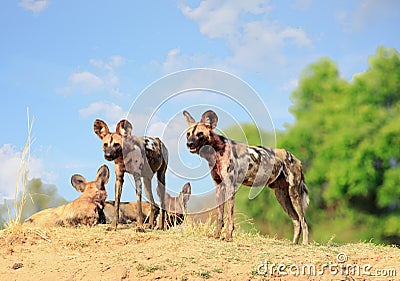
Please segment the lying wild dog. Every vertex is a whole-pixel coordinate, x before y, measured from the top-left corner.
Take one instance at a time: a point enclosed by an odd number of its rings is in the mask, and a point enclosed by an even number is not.
[[[168,193],[166,193],[165,203],[167,214],[166,218],[166,222],[169,227],[175,226],[183,222],[187,213],[187,202],[189,201],[191,194],[191,186],[188,181],[182,188],[182,189],[177,197],[173,197]]]
[[[182,223],[184,219],[184,215],[187,211],[187,203],[190,197],[191,193],[191,188],[190,183],[186,183],[182,188],[181,192],[177,197],[173,197],[168,193],[166,193],[165,198],[166,214],[167,212],[166,221],[167,225],[171,226]],[[135,222],[137,222],[137,202],[120,202],[119,217],[119,224],[125,224]],[[115,201],[105,201],[104,212],[105,221],[102,223],[112,223],[115,219],[114,213],[114,209]],[[142,218],[143,222],[148,223],[151,209],[151,203],[147,202],[142,202],[142,206],[143,216]],[[155,215],[157,216],[159,213],[159,207],[160,206],[156,205],[156,210]]]
[[[46,209],[32,215],[32,216],[25,220],[24,225],[29,226],[49,227],[52,226],[66,226],[87,225],[92,226],[98,223],[99,219],[99,213],[103,208],[107,195],[105,187],[109,178],[109,170],[107,166],[103,165],[97,170],[96,180],[89,182],[82,176],[76,174],[71,177],[71,184],[76,190],[83,193],[78,198],[68,204],[53,208]]]
[[[233,214],[234,210],[234,196],[239,185],[259,187],[270,186],[275,192],[276,198],[293,222],[294,228],[294,234],[293,243],[298,244],[301,232],[303,230],[303,244],[308,244],[308,228],[305,217],[305,212],[309,202],[308,191],[304,178],[301,162],[289,152],[283,149],[275,149],[259,146],[251,146],[228,139],[214,132],[218,119],[216,113],[210,110],[203,113],[201,120],[197,122],[187,111],[182,112],[189,127],[186,134],[187,140],[187,146],[191,153],[196,153],[208,161],[211,171],[211,175],[216,185],[216,193],[218,217],[214,237],[219,238],[223,227],[224,203],[227,202],[227,211],[226,240],[231,242],[234,228]]]
[[[159,227],[164,228],[165,212],[165,175],[168,163],[168,150],[159,138],[145,137],[138,137],[131,134],[133,127],[131,123],[126,120],[122,120],[117,124],[115,133],[111,133],[107,125],[104,121],[97,119],[94,123],[94,131],[98,137],[102,140],[102,147],[105,159],[109,161],[114,161],[114,167],[116,175],[114,215],[115,219],[112,223],[112,227],[116,230],[119,220],[120,200],[125,172],[132,174],[134,178],[136,187],[137,206],[136,210],[137,224],[137,230],[143,231],[142,189],[141,177],[143,180],[146,196],[151,201],[149,222],[150,227],[154,227],[155,219],[155,203],[152,192],[151,180],[155,173],[157,173],[158,184],[157,189],[157,194],[159,195],[161,204],[161,213]]]

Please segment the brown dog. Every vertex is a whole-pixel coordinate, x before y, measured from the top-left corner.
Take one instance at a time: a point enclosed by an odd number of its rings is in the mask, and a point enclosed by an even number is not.
[[[301,162],[288,151],[281,149],[275,149],[259,146],[251,146],[233,141],[215,133],[213,129],[217,126],[218,118],[216,113],[210,110],[203,114],[200,122],[196,122],[194,118],[185,110],[183,114],[188,125],[187,134],[187,146],[191,153],[196,153],[208,161],[211,171],[211,175],[216,185],[217,210],[218,214],[217,225],[214,237],[219,239],[223,225],[224,203],[227,203],[226,241],[231,241],[234,228],[233,216],[234,206],[234,195],[239,185],[259,187],[270,186],[275,192],[276,198],[292,220],[294,227],[294,234],[293,243],[297,244],[299,240],[301,231],[303,231],[303,244],[308,244],[308,228],[305,217],[305,212],[309,202],[308,191],[304,179]]]
[[[177,197],[173,197],[168,193],[166,193],[165,202],[167,215],[166,222],[168,227],[176,225],[182,223],[184,219],[184,216],[187,212],[187,203],[190,197],[191,193],[191,188],[190,183],[186,183],[182,188],[181,192]],[[119,224],[126,224],[134,222],[137,222],[137,202],[120,202]],[[104,208],[104,215],[105,221],[102,221],[102,223],[112,223],[115,219],[114,213],[115,205],[115,201],[106,201]],[[151,210],[151,203],[147,202],[142,202],[143,222],[148,223]],[[156,205],[156,209],[155,216],[159,215],[159,207],[160,206]]]
[[[98,170],[95,181],[87,182],[83,176],[79,175],[73,175],[71,178],[71,184],[76,190],[83,193],[78,198],[66,205],[58,206],[60,207],[46,209],[34,214],[29,218],[25,220],[24,225],[29,226],[49,227],[52,226],[64,226],[87,225],[92,226],[98,223],[99,219],[99,213],[103,209],[107,194],[105,187],[109,178],[109,170],[107,166],[103,165]]]
[[[116,132],[111,133],[107,125],[104,121],[97,119],[94,123],[94,131],[101,140],[105,159],[109,161],[114,161],[114,167],[116,175],[115,192],[115,204],[114,215],[115,219],[112,224],[113,228],[116,229],[119,221],[119,216],[120,200],[125,172],[132,174],[134,178],[136,187],[137,207],[137,230],[143,231],[142,191],[142,178],[143,180],[146,195],[151,204],[150,209],[151,209],[149,222],[150,227],[154,227],[155,221],[155,203],[152,192],[151,184],[151,180],[155,173],[157,173],[158,184],[157,189],[157,194],[159,195],[161,204],[161,211],[160,222],[157,224],[164,229],[165,211],[165,175],[168,163],[168,150],[159,138],[143,137],[138,137],[131,134],[133,127],[129,121],[125,120],[121,120],[117,125]]]

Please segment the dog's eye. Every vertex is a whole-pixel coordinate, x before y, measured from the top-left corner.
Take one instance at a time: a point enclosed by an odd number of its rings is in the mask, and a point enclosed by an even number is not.
[[[105,142],[103,145],[104,148],[107,148],[108,146],[107,142],[106,144]]]
[[[190,136],[190,132],[187,132],[186,136],[189,137]]]
[[[114,142],[113,147],[116,148],[120,147],[120,144],[116,143],[115,144]]]
[[[204,133],[202,132],[200,132],[195,135],[199,138],[203,138],[204,137]]]

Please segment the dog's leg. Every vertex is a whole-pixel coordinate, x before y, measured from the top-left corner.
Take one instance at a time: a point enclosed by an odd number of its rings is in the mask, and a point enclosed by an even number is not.
[[[304,205],[302,201],[303,201],[302,195],[300,194],[300,190],[298,189],[299,185],[295,185],[297,186],[289,186],[289,194],[293,207],[297,214],[299,218],[301,229],[303,233],[303,239],[302,243],[305,245],[308,244],[308,226],[305,217],[305,210],[303,207]],[[298,243],[299,237],[297,237],[296,243]]]
[[[224,225],[224,219],[223,221],[224,211],[225,195],[226,189],[225,191],[225,186],[221,183],[222,184],[217,184],[216,190],[217,216],[217,223],[214,235],[214,238],[219,239],[221,234],[221,231]]]
[[[159,219],[158,226],[163,230],[165,226],[164,225],[166,218],[165,194],[165,175],[167,167],[167,165],[165,162],[160,168],[157,172],[158,185],[157,186],[157,195],[159,196],[160,200],[161,207]]]
[[[154,198],[152,193],[152,189],[151,178],[145,177],[143,177],[143,179],[144,187],[147,199],[150,201],[150,213],[149,222],[150,228],[154,228],[155,220],[155,203]]]
[[[113,227],[115,231],[119,222],[119,218],[120,200],[122,191],[123,181],[124,183],[123,173],[116,173],[115,193],[115,197],[114,214],[114,220],[112,224],[112,228]]]
[[[135,182],[136,191],[137,205],[137,222],[136,231],[140,232],[144,232],[143,224],[143,220],[142,201],[142,185],[141,178],[139,174],[135,174],[134,176]]]
[[[288,189],[289,197],[291,201],[293,207],[298,216],[300,222],[301,230],[303,233],[303,243],[304,245],[308,244],[308,226],[305,217],[305,212],[309,202],[307,186],[305,184],[304,180],[304,176],[302,170],[301,162],[288,152],[286,152],[285,164],[285,168],[286,180],[288,183]],[[298,242],[299,238],[298,236],[295,242]]]
[[[233,213],[234,215],[234,199],[236,188],[233,184],[230,184],[227,188],[226,196],[227,200],[227,219],[226,232],[226,236],[225,240],[228,242],[232,242],[232,236],[234,229],[234,218]]]
[[[293,238],[293,242],[294,244],[298,244],[301,232],[301,225],[299,219],[299,217],[293,206],[290,195],[289,196],[288,184],[285,178],[279,178],[278,180],[270,185],[274,190],[277,200],[280,204],[286,213],[288,214],[292,221],[294,230]]]

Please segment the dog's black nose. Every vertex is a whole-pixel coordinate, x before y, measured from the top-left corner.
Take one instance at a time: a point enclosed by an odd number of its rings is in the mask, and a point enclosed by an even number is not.
[[[187,147],[190,148],[194,148],[195,146],[196,145],[192,142],[187,142]]]
[[[104,154],[105,159],[110,161],[113,160],[113,155],[111,153],[107,152]]]

